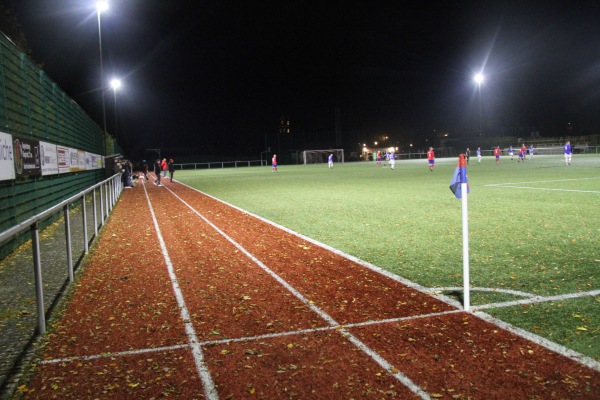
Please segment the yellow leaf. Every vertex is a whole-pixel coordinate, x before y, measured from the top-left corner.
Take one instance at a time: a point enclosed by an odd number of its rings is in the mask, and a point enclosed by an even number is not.
[[[442,394],[434,393],[430,395],[430,397],[435,398],[442,398],[443,396]]]
[[[229,353],[229,350],[225,349],[221,351],[221,354],[225,355]]]
[[[585,327],[577,327],[577,330],[582,331],[586,331],[589,330]]]
[[[129,383],[128,386],[134,388],[138,386],[140,384],[138,383]]]
[[[27,393],[29,390],[26,385],[22,385],[18,387],[18,392],[23,393]]]
[[[290,343],[286,346],[291,349],[291,347],[292,349],[294,345],[293,344],[293,343]]]

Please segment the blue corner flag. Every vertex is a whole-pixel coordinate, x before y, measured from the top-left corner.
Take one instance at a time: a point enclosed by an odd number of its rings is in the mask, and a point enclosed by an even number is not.
[[[461,199],[462,197],[461,183],[467,183],[467,193],[470,192],[470,188],[468,184],[466,165],[465,154],[460,154],[456,169],[453,175],[449,188],[453,192],[457,199]]]

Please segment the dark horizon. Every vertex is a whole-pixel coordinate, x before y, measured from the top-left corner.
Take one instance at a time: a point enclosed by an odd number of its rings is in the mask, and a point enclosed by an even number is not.
[[[290,118],[291,137],[284,137],[292,147],[316,141],[335,143],[336,109],[345,144],[358,143],[386,134],[398,142],[417,141],[442,130],[452,135],[477,135],[480,127],[484,135],[497,135],[500,128],[539,132],[541,136],[566,135],[569,122],[577,133],[598,133],[600,125],[600,55],[599,8],[595,3],[562,1],[536,2],[501,1],[488,4],[473,1],[388,3],[375,1],[366,3],[290,1],[271,6],[238,1],[211,4],[134,0],[115,2],[101,17],[103,66],[106,84],[112,75],[122,78],[124,88],[117,93],[116,112],[112,88],[105,91],[107,131],[113,135],[115,130],[124,149],[138,158],[145,148],[199,148],[205,154],[258,154],[277,141],[280,115]],[[84,6],[82,0],[31,1],[6,1],[15,11],[31,49],[33,60],[102,127],[102,115],[97,14],[93,0]],[[486,76],[481,88],[481,103],[473,75],[481,71]]]

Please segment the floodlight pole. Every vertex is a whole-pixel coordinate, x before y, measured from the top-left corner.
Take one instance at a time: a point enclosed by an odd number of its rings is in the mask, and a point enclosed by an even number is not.
[[[105,96],[104,92],[105,88],[103,66],[101,31],[101,13],[106,10],[108,4],[104,1],[101,1],[96,4],[97,10],[98,29],[99,43],[100,69],[101,81],[102,112],[103,116],[104,149],[105,156],[108,156],[107,139],[106,119],[105,102]]]

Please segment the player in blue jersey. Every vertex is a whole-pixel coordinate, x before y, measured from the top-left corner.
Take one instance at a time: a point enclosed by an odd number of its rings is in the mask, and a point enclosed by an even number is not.
[[[565,164],[567,165],[571,165],[572,147],[569,141],[568,140],[564,146],[564,150]]]
[[[333,154],[330,154],[328,157],[328,166],[330,169],[333,168]]]
[[[476,151],[477,158],[477,162],[480,163],[481,161],[482,156],[480,147],[478,147]]]
[[[529,160],[531,160],[533,156],[534,152],[534,146],[532,145],[530,145],[529,152]]]
[[[511,145],[508,150],[508,154],[510,155],[511,159],[512,160],[513,160],[514,152],[513,148]]]

